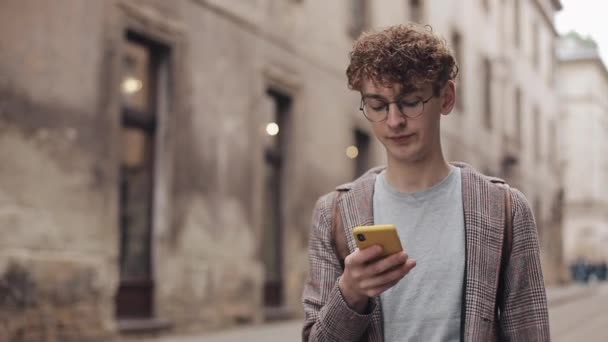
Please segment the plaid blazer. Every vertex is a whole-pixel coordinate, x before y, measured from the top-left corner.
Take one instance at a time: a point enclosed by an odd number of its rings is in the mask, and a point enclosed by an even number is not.
[[[453,163],[462,170],[462,191],[465,222],[466,252],[461,334],[461,341],[550,341],[547,302],[540,261],[540,252],[535,222],[529,205],[522,192],[511,188],[513,232],[511,254],[501,275],[500,268],[503,239],[505,211],[504,188],[491,182],[489,177],[482,175],[466,164]],[[331,219],[333,201],[337,191],[321,196],[315,207],[309,242],[309,274],[303,290],[303,302],[305,319],[302,336],[304,341],[360,341],[383,342],[383,318],[379,297],[372,298],[369,312],[361,315],[350,309],[344,300],[337,284],[343,271],[332,244]],[[337,204],[350,251],[354,251],[356,247],[351,231],[356,226],[373,224],[373,193],[376,176],[383,168],[376,168],[371,170],[355,181],[338,187],[343,193]]]

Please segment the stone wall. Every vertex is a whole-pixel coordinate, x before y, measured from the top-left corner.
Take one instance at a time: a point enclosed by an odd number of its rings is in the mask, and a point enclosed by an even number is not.
[[[290,315],[301,315],[300,295],[307,268],[306,248],[312,208],[318,196],[354,176],[354,162],[346,158],[345,149],[354,141],[353,128],[370,131],[357,110],[358,98],[346,89],[343,69],[350,40],[345,31],[347,17],[337,15],[344,4],[312,2],[277,3],[268,1],[247,2],[201,1],[87,1],[63,0],[52,3],[10,0],[0,4],[0,202],[0,227],[3,233],[0,256],[1,333],[2,338],[20,340],[107,340],[118,336],[114,299],[119,285],[118,166],[122,147],[120,141],[120,66],[126,31],[135,32],[166,46],[168,51],[169,105],[159,112],[152,235],[155,316],[171,322],[175,332],[210,330],[237,324],[263,321],[264,266],[261,258],[262,248],[283,248],[284,307]],[[262,129],[271,118],[266,92],[271,87],[293,97],[288,134],[287,154],[285,162],[282,241],[279,246],[263,247],[263,207],[264,153],[269,141]],[[378,146],[372,142],[370,165],[381,162]]]

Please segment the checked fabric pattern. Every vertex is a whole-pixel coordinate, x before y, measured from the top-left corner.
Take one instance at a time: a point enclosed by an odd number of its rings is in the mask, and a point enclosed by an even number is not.
[[[550,341],[547,302],[540,261],[540,251],[534,218],[528,202],[520,191],[511,188],[513,224],[511,254],[501,275],[500,269],[505,215],[505,204],[504,189],[466,164],[454,162],[453,166],[461,167],[466,243],[466,263],[463,299],[463,324],[461,335],[463,341]],[[309,275],[303,291],[303,300],[305,319],[302,335],[303,341],[360,342],[383,342],[382,311],[379,299],[374,297],[364,314],[359,314],[350,309],[344,300],[337,285],[343,270],[335,252],[331,229],[332,204],[338,190],[342,192],[337,204],[351,253],[356,248],[352,233],[354,226],[373,224],[373,193],[375,177],[383,168],[376,168],[369,171],[356,181],[340,186],[333,192],[323,196],[316,202],[309,239]],[[503,290],[498,294],[499,283]]]

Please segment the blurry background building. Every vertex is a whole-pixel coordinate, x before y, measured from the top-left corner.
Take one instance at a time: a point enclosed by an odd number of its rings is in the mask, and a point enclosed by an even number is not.
[[[592,41],[584,38],[575,33],[571,33],[562,38],[559,48],[559,81],[561,128],[561,147],[564,158],[564,186],[565,190],[564,227],[564,256],[567,265],[582,259],[589,263],[608,262],[608,191],[608,116],[608,71],[599,56],[596,44]]]
[[[445,37],[457,57],[461,70],[458,80],[459,101],[456,110],[443,121],[444,131],[443,141],[448,159],[466,161],[487,174],[501,177],[525,193],[534,211],[541,245],[543,268],[548,284],[559,282],[562,276],[561,217],[561,181],[559,151],[555,148],[558,128],[558,101],[555,80],[557,65],[554,51],[558,37],[554,24],[554,14],[561,9],[560,1],[516,0],[505,1],[477,0],[457,2],[439,0],[419,1],[396,1],[407,8],[385,11],[393,14],[393,18],[378,21],[374,26],[395,23],[403,11],[410,13],[410,20],[428,23]],[[377,13],[387,6],[382,2],[370,2],[377,6]]]
[[[563,192],[557,135],[559,107],[555,78],[556,71],[554,13],[562,8],[558,0],[382,0],[266,0],[244,1],[202,0],[153,0],[61,1],[5,0],[0,3],[0,225],[0,340],[15,338],[38,340],[50,335],[60,340],[107,340],[119,334],[170,329],[174,331],[206,331],[240,324],[301,315],[300,294],[308,268],[307,243],[312,208],[319,195],[383,162],[384,154],[358,109],[359,95],[346,89],[345,70],[352,41],[365,29],[412,21],[429,24],[445,37],[460,63],[457,109],[444,120],[444,145],[448,159],[466,161],[481,171],[506,179],[525,193],[535,212],[541,240],[544,270],[548,284],[562,280],[561,211]]]

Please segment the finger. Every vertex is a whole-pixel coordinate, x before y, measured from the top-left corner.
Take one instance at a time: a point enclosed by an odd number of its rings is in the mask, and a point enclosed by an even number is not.
[[[380,245],[374,245],[364,249],[357,249],[353,256],[353,261],[359,264],[363,264],[368,262],[381,256],[383,250]]]
[[[417,264],[417,262],[415,259],[411,258],[405,262],[404,268],[408,274],[413,268],[415,268]]]
[[[394,281],[372,289],[365,291],[365,294],[369,297],[375,297],[383,293],[394,286],[398,283],[400,279],[395,281]]]
[[[405,276],[411,269],[411,264],[405,264],[401,266],[367,279],[363,280],[361,283],[361,287],[366,290],[381,287],[385,285],[390,283],[397,282]]]
[[[403,252],[396,253],[371,263],[364,269],[363,274],[370,277],[378,275],[387,271],[393,268],[398,267],[403,264],[408,260],[408,256],[406,252],[402,251]]]
[[[348,255],[345,259],[345,268],[350,269],[355,269],[359,268],[363,266],[367,263],[369,258],[374,258],[375,255],[379,255],[382,253],[382,249],[380,245],[375,245],[368,248],[362,249],[356,248],[354,252]]]

